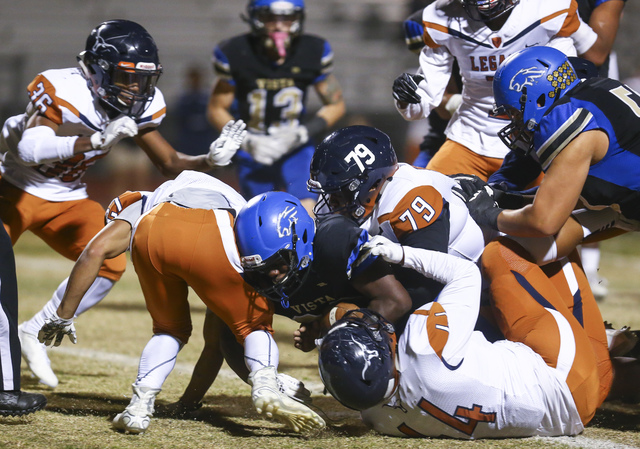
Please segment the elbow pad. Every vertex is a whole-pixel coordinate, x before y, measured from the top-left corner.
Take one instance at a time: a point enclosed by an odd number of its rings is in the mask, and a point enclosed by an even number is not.
[[[20,160],[27,165],[36,165],[56,161],[60,161],[68,159],[74,155],[74,144],[79,136],[63,137],[57,136],[52,128],[45,126],[37,126],[25,130],[19,143],[17,149],[17,155]]]

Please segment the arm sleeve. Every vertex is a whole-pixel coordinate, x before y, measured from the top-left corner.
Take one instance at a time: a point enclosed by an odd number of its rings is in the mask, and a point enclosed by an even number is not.
[[[453,256],[438,252],[403,246],[405,257],[403,266],[417,271],[428,277],[446,284],[436,300],[439,305],[431,305],[431,311],[442,310],[446,315],[447,322],[448,338],[442,354],[449,363],[458,363],[464,353],[466,345],[474,329],[479,313],[481,286],[481,278],[480,271],[475,263]]]
[[[55,131],[51,128],[47,126],[37,126],[25,130],[17,147],[17,156],[25,165],[36,165],[69,159],[74,155],[74,144],[79,136],[65,137],[56,136]]]

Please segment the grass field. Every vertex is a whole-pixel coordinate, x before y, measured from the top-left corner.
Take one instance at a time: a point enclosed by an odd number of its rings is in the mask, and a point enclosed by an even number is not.
[[[156,414],[147,433],[138,436],[121,434],[111,429],[110,420],[128,404],[140,354],[150,335],[151,321],[145,307],[133,269],[130,264],[124,277],[103,302],[76,321],[78,344],[73,346],[66,338],[62,346],[50,350],[51,364],[61,381],[54,391],[38,383],[23,364],[22,386],[24,390],[43,392],[49,400],[46,410],[21,418],[0,418],[0,448],[45,448],[49,449],[94,448],[330,448],[454,448],[461,447],[486,448],[619,448],[640,447],[640,406],[607,402],[583,434],[577,437],[492,440],[469,442],[437,439],[412,440],[384,437],[367,430],[359,420],[358,414],[341,406],[329,396],[323,396],[314,353],[305,354],[292,348],[289,337],[296,324],[277,317],[274,325],[281,352],[280,370],[302,379],[312,391],[315,405],[321,409],[329,425],[328,429],[313,435],[300,436],[283,428],[279,423],[262,419],[253,411],[249,387],[237,379],[226,366],[205,398],[204,406],[189,419],[172,419],[163,414],[162,406],[178,399],[187,383],[202,346],[201,330],[205,307],[194,294],[191,298],[194,333],[192,339],[179,355],[178,363],[157,400]],[[626,324],[640,329],[640,235],[619,237],[603,244],[601,273],[610,281],[610,295],[601,305],[603,317],[618,326]],[[54,253],[29,234],[24,236],[16,247],[20,296],[20,321],[27,319],[42,306],[62,279],[68,275],[72,264]]]

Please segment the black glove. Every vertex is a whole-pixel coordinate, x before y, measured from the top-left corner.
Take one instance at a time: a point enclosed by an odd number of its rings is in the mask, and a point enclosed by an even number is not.
[[[395,79],[392,88],[393,96],[397,101],[406,103],[415,104],[420,103],[421,99],[417,92],[419,82],[425,79],[420,75],[412,75],[408,73],[404,73]]]
[[[452,191],[466,203],[470,214],[479,226],[490,227],[498,231],[497,218],[502,210],[498,205],[496,195],[505,193],[491,187],[482,179],[474,175],[459,174],[449,176],[457,181],[459,186],[453,187]]]
[[[497,221],[498,215],[504,210],[500,208],[495,200],[494,190],[488,185],[475,193],[467,202],[467,206],[471,216],[478,225],[482,227],[489,227],[499,231]]]

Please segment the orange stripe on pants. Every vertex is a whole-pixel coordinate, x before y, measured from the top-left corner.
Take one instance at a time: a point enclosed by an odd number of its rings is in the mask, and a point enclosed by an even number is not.
[[[585,425],[592,419],[599,404],[599,379],[595,356],[589,339],[585,331],[566,306],[566,301],[554,285],[538,266],[530,261],[530,257],[523,248],[509,238],[499,238],[486,246],[482,259],[482,268],[489,281],[493,307],[498,325],[507,339],[524,343],[530,347],[543,358],[548,365],[556,369],[562,344],[575,344],[575,354],[566,379],[582,421]],[[569,323],[575,341],[562,340],[557,320],[548,309],[557,311]]]

